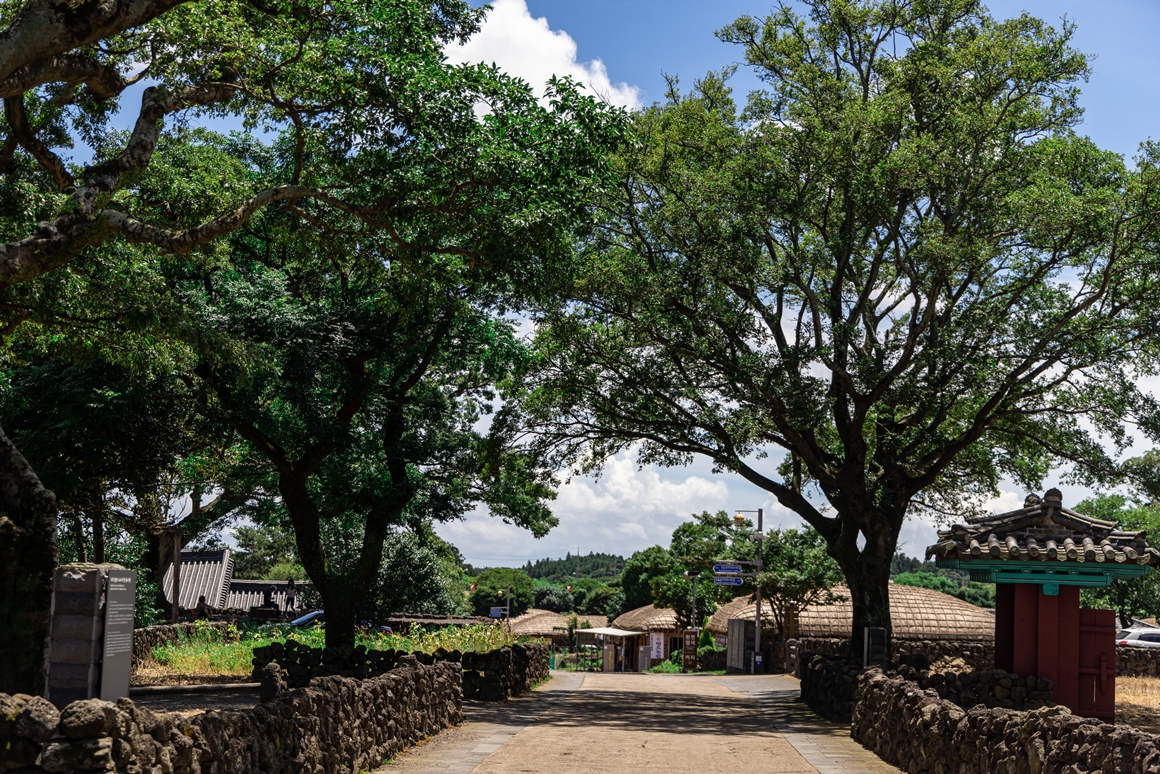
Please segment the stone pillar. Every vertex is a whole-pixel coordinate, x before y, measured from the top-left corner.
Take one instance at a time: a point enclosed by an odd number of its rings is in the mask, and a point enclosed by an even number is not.
[[[78,700],[93,698],[99,695],[106,578],[110,569],[124,569],[118,564],[74,563],[58,566],[54,576],[47,698],[59,708]]]

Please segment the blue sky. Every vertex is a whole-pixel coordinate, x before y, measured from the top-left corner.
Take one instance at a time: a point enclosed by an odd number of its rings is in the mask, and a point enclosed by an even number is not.
[[[712,32],[742,14],[763,15],[771,6],[761,3],[636,0],[493,0],[494,10],[482,33],[465,48],[448,53],[453,60],[493,62],[536,85],[553,73],[574,75],[619,104],[635,108],[664,98],[664,73],[678,75],[686,86],[706,72],[737,62],[739,49],[719,42]],[[656,543],[667,544],[670,531],[694,511],[765,507],[772,526],[797,526],[799,520],[776,505],[769,495],[734,475],[714,475],[709,464],[701,460],[686,469],[638,469],[630,455],[611,461],[601,479],[575,479],[562,488],[554,509],[562,524],[540,541],[481,512],[437,529],[456,546],[475,565],[514,565],[545,556],[561,557],[568,551],[602,551],[626,555]],[[1063,15],[1078,25],[1075,46],[1094,57],[1092,78],[1084,88],[1085,123],[1079,130],[1102,146],[1131,158],[1141,141],[1160,136],[1160,50],[1153,41],[1160,26],[1160,3],[1137,0],[1040,0],[1010,1],[990,3],[991,13],[1003,19],[1025,11],[1057,24]],[[934,538],[934,526],[914,520],[903,529],[900,550],[918,556]],[[1025,493],[1008,484],[992,508],[1002,510],[1020,506]],[[733,82],[740,95],[759,85],[752,73],[740,68]],[[1070,504],[1090,493],[1080,488],[1061,486]],[[777,456],[762,465],[777,466]],[[1050,478],[1044,486],[1059,485]]]

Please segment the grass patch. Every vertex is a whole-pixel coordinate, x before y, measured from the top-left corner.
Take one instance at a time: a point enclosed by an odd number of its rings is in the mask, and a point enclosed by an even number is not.
[[[675,674],[681,672],[681,667],[671,661],[665,660],[647,670],[651,673],[666,674]]]
[[[1160,678],[1138,677],[1116,677],[1116,722],[1126,723],[1148,733],[1160,734]]]
[[[153,649],[154,665],[142,665],[135,675],[135,683],[171,682],[174,677],[183,676],[248,678],[252,671],[253,649],[292,639],[308,646],[322,648],[325,644],[325,629],[320,626],[300,629],[283,625],[239,628],[231,625],[225,632],[203,625],[196,625],[194,633],[181,636],[177,642],[159,646]],[[481,653],[528,640],[511,635],[503,625],[477,624],[463,627],[449,627],[429,632],[414,624],[407,632],[389,635],[376,632],[357,632],[356,643],[370,649],[431,653],[439,649]]]

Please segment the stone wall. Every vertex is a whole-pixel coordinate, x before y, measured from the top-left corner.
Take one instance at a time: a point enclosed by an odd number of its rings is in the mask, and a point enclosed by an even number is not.
[[[463,672],[463,698],[469,700],[501,701],[524,692],[549,677],[549,647],[539,642],[511,646],[484,653],[437,650],[433,654],[417,653],[413,657],[423,664],[446,663],[461,664]],[[316,677],[335,675],[344,677],[365,678],[387,673],[409,655],[403,652],[390,650],[369,650],[361,646],[345,651],[309,647],[291,639],[253,650],[254,681],[263,681],[263,671],[268,664],[277,664],[285,673],[285,679],[289,687],[305,686]]]
[[[44,699],[0,694],[0,772],[17,769],[23,774],[42,772],[109,771],[157,774],[223,774],[227,772],[262,772],[266,774],[326,774],[370,770],[423,738],[462,721],[461,677],[459,666],[448,662],[428,666],[405,656],[398,668],[370,680],[323,676],[308,687],[282,692],[255,708],[234,712],[212,711],[191,717],[153,712],[123,698],[114,704],[93,699],[72,703],[60,713]]]
[[[179,623],[175,624],[158,625],[137,629],[133,633],[133,663],[135,667],[153,660],[152,650],[161,645],[176,643],[182,638],[189,638],[195,634],[195,623]],[[207,627],[224,635],[230,623],[223,621],[208,621],[200,624],[203,630]]]
[[[975,669],[988,669],[994,667],[994,643],[986,641],[928,640],[919,641],[915,640],[893,639],[891,645],[893,658],[900,661],[913,661],[925,658],[927,663],[933,664],[943,659],[961,659],[966,666]],[[842,638],[802,638],[798,640],[800,653],[812,653],[845,657],[849,648],[849,640]]]
[[[890,670],[913,682],[920,690],[930,690],[940,697],[966,709],[982,704],[986,707],[1025,710],[1037,709],[1052,704],[1052,682],[1046,678],[1026,677],[996,669],[953,671],[936,671],[916,668],[908,663],[895,663]],[[835,722],[848,723],[852,717],[861,667],[860,662],[846,657],[805,653],[800,662],[801,699],[818,715]]]
[[[1005,772],[1012,774],[1039,774],[1043,772],[1116,772],[1140,774],[1160,771],[1160,746],[1156,737],[1128,727],[1109,725],[1095,719],[1076,717],[1062,706],[1048,706],[1025,712],[1000,708],[977,707],[967,710],[902,676],[887,676],[880,668],[865,669],[858,681],[851,736],[884,760],[911,774],[937,773],[982,774]]]
[[[1131,647],[1117,645],[1116,650],[1116,672],[1118,676],[1133,677],[1155,677],[1160,676],[1160,648]]]
[[[798,675],[800,679],[801,699],[817,715],[831,721],[844,724],[850,722],[852,715],[858,676],[861,666],[859,662],[844,657],[813,653],[804,653],[800,656]]]

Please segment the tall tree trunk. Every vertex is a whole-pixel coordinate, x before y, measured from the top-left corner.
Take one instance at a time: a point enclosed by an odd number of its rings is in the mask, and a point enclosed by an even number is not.
[[[861,659],[863,655],[864,629],[868,627],[881,627],[887,630],[887,654],[889,658],[892,628],[889,595],[889,585],[891,564],[897,543],[899,529],[883,525],[876,528],[869,525],[878,524],[877,520],[868,520],[867,534],[861,533],[866,543],[860,550],[857,545],[857,532],[850,530],[853,534],[845,536],[829,549],[843,572],[849,590],[852,609],[852,625],[850,651],[852,657]]]
[[[98,564],[103,564],[106,560],[106,547],[103,509],[101,504],[96,504],[90,511],[90,519],[92,531],[93,551],[93,561]]]
[[[0,428],[0,578],[0,666],[0,692],[43,694],[53,577],[58,558],[57,547],[57,504],[55,495],[43,485],[27,461]]]
[[[87,542],[80,514],[74,510],[69,514],[69,521],[76,549],[77,556],[76,557],[78,562],[87,562]]]

